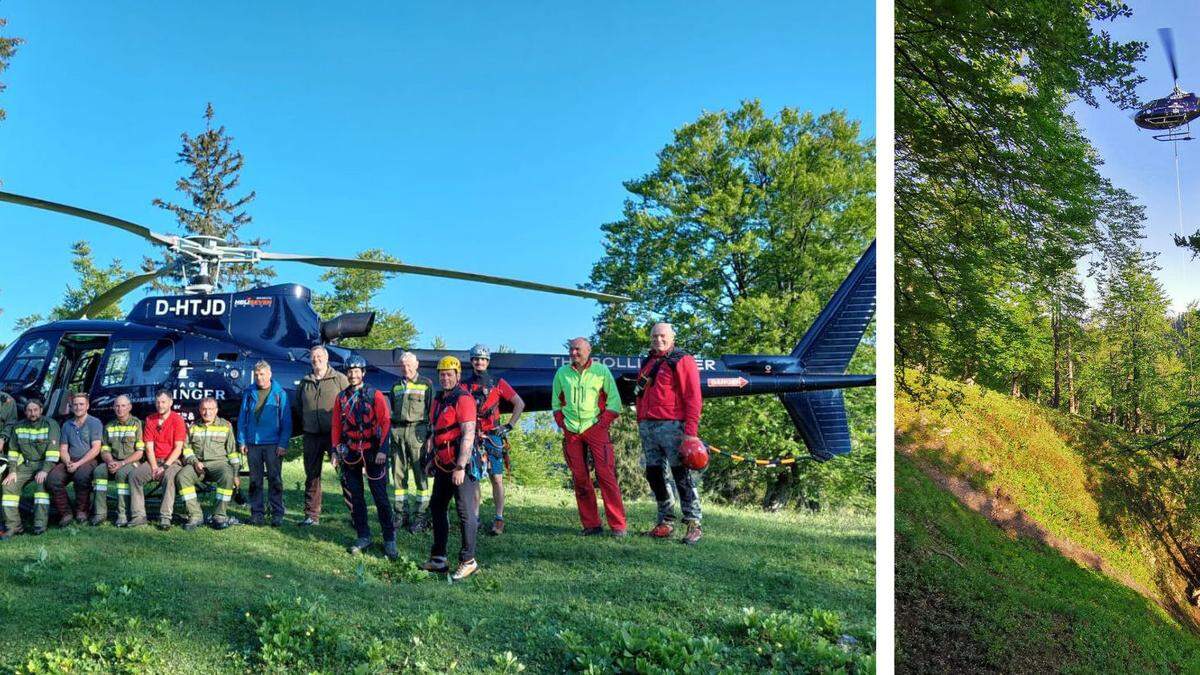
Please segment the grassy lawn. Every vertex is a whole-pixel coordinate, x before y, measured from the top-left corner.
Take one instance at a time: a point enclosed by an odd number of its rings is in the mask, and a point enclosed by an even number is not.
[[[957,672],[1200,672],[1200,638],[1183,628],[1150,600],[1101,574],[1084,568],[1048,547],[1025,538],[1012,539],[981,516],[969,510],[923,475],[906,456],[896,455],[896,572],[897,670],[910,673]]]
[[[0,654],[0,670],[77,667],[104,662],[107,673],[123,667],[208,672],[293,669],[391,671],[562,671],[583,644],[633,649],[645,630],[666,631],[648,636],[706,646],[710,666],[745,667],[754,656],[748,632],[775,644],[790,625],[841,637],[833,642],[840,651],[872,651],[874,627],[874,522],[861,514],[765,514],[705,505],[705,539],[695,548],[644,538],[581,538],[572,493],[551,488],[510,489],[507,533],[501,538],[479,537],[480,574],[458,585],[414,569],[428,554],[431,535],[399,534],[402,560],[390,564],[379,552],[355,558],[343,552],[352,535],[334,476],[326,471],[324,519],[317,529],[295,527],[302,499],[300,462],[284,465],[288,523],[280,529],[239,526],[222,532],[74,527],[0,543],[0,619],[5,639]],[[653,525],[653,503],[627,503],[631,532]],[[778,617],[747,620],[741,609],[748,606]],[[481,509],[484,521],[491,517],[490,499]],[[451,557],[458,552],[452,518]],[[244,520],[244,507],[232,511]]]

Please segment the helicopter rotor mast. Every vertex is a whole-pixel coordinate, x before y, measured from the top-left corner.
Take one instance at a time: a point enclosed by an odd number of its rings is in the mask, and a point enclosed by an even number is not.
[[[165,247],[174,254],[174,260],[156,270],[132,276],[94,298],[73,318],[85,318],[116,302],[137,288],[156,279],[182,270],[187,273],[186,293],[209,294],[220,288],[220,270],[224,264],[256,264],[262,262],[295,262],[323,267],[364,269],[456,279],[592,299],[604,302],[625,302],[629,297],[511,278],[394,262],[270,252],[251,247],[230,246],[220,237],[201,235],[180,236],[157,233],[142,225],[97,212],[17,194],[0,191],[0,202],[8,202],[90,220],[118,228],[141,237],[152,244]]]

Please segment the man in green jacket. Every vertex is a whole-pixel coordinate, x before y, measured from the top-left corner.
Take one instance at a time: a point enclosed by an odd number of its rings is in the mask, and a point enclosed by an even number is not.
[[[613,536],[624,537],[627,532],[623,503],[615,472],[615,456],[608,429],[620,414],[622,404],[615,381],[607,366],[590,358],[591,346],[586,339],[579,337],[569,342],[570,363],[560,367],[554,377],[552,389],[552,408],[555,420],[564,435],[564,455],[571,473],[584,536],[591,536],[603,533],[598,513],[592,479],[589,473],[586,454],[590,451],[604,502],[606,519]]]
[[[193,530],[203,524],[204,516],[196,492],[196,485],[203,482],[216,484],[216,506],[210,522],[213,529],[225,529],[232,523],[226,512],[238,479],[238,473],[241,463],[234,430],[229,422],[217,416],[218,404],[214,398],[204,398],[199,405],[200,418],[190,427],[183,453],[184,466],[179,472],[177,478],[180,496],[184,499],[189,518],[184,530]]]
[[[305,473],[305,518],[299,522],[299,526],[311,526],[319,524],[322,505],[322,492],[321,477],[323,462],[331,455],[332,412],[336,396],[350,384],[345,375],[329,366],[328,352],[324,346],[317,345],[310,348],[311,372],[303,377],[297,387],[297,399],[300,406],[303,436],[303,461]]]
[[[40,400],[30,398],[24,407],[25,419],[9,427],[5,444],[5,457],[7,461],[0,484],[0,500],[2,504],[7,530],[3,535],[5,539],[23,532],[19,507],[20,497],[24,487],[31,481],[36,483],[34,498],[35,505],[33,534],[39,535],[44,533],[48,524],[50,496],[44,483],[50,471],[60,460],[60,427],[53,419],[42,416],[43,409]]]
[[[125,527],[128,523],[127,506],[130,496],[130,482],[144,453],[143,430],[142,423],[131,414],[132,405],[128,395],[119,395],[114,401],[115,418],[104,427],[101,449],[101,461],[93,471],[94,513],[90,523],[94,526],[102,525],[107,519],[107,496],[110,491],[117,492],[117,527]]]
[[[427,527],[430,489],[421,456],[422,450],[430,432],[430,413],[435,395],[432,380],[419,374],[417,357],[411,352],[405,351],[400,358],[403,375],[391,388],[392,424],[390,434],[392,449],[394,488],[394,513],[399,522],[398,526],[414,534],[422,531]],[[409,477],[412,473],[411,490]]]

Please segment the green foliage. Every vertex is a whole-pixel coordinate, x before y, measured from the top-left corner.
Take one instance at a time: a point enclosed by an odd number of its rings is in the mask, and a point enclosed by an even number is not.
[[[754,668],[774,672],[845,673],[874,673],[873,640],[864,643],[845,633],[842,621],[838,615],[830,611],[814,608],[802,614],[788,612],[766,613],[745,607],[739,626],[752,657]]]
[[[1141,81],[1133,65],[1144,57],[1145,43],[1113,41],[1102,23],[1128,17],[1132,12],[1123,2],[1075,0],[1053,3],[1031,0],[1002,3],[920,0],[897,4],[895,21],[896,145],[896,355],[901,387],[909,366],[1027,394],[1045,387],[1044,365],[1055,361],[1045,343],[1047,290],[1101,237],[1104,221],[1140,216],[1127,208],[1132,199],[1099,176],[1097,155],[1066,108],[1075,99],[1096,106],[1095,91],[1126,109],[1136,104],[1135,88]]]
[[[707,113],[676,131],[673,141],[659,152],[657,167],[644,177],[624,183],[632,198],[626,199],[622,220],[604,225],[606,255],[592,268],[590,288],[630,296],[634,302],[604,308],[596,320],[596,350],[609,353],[637,353],[646,350],[649,328],[655,320],[674,324],[681,347],[698,354],[790,352],[869,243],[874,231],[874,144],[860,139],[860,126],[837,111],[818,116],[786,108],[770,118],[758,102],[746,102],[733,111]],[[703,437],[742,454],[761,456],[807,456],[783,407],[772,397],[726,405],[707,403],[701,427]],[[745,474],[718,464],[710,469],[706,484],[717,486],[725,499],[742,499],[755,492],[773,508],[799,501],[797,486],[804,479],[789,472]],[[872,430],[858,449],[873,466],[873,407],[856,405],[851,412],[851,427]],[[854,372],[870,372],[873,363],[857,359]],[[762,485],[744,490],[745,477]]]
[[[16,53],[18,46],[24,42],[21,38],[0,36],[0,73],[7,69],[10,61]],[[0,107],[0,121],[5,120],[6,114],[4,109]],[[6,19],[0,18],[0,29],[3,29],[7,23]],[[6,85],[0,82],[0,94],[6,89]]]
[[[358,338],[350,338],[339,341],[340,345],[352,348],[379,349],[407,348],[415,344],[418,333],[414,325],[401,311],[384,309],[375,304],[374,299],[387,280],[395,274],[376,270],[335,268],[325,272],[319,279],[331,283],[333,288],[331,292],[319,294],[313,299],[313,307],[322,318],[329,319],[346,312],[375,312],[376,316],[370,335]],[[399,262],[396,258],[378,249],[367,249],[355,256],[361,260]]]
[[[16,330],[21,331],[44,322],[78,317],[81,310],[96,297],[125,280],[131,274],[118,259],[113,259],[107,267],[97,267],[94,261],[91,246],[87,241],[77,241],[72,246],[72,266],[76,275],[75,285],[68,284],[65,290],[63,300],[46,314],[36,314],[21,318],[16,323]],[[119,306],[115,304],[94,312],[87,317],[94,319],[115,319],[125,316]]]
[[[600,638],[582,636],[570,630],[559,633],[568,658],[568,666],[571,670],[588,673],[637,673],[654,674],[681,673],[718,673],[724,650],[720,641],[711,637],[695,637],[676,630],[660,626],[649,627],[626,624]]]
[[[549,412],[537,412],[524,416],[520,425],[508,437],[510,445],[509,451],[511,471],[508,475],[518,485],[529,487],[557,487],[562,485],[567,478],[562,450],[561,436],[557,431]]]
[[[161,627],[156,631],[152,631],[139,620],[132,618],[117,623],[120,632],[118,636],[106,639],[84,634],[80,636],[78,644],[59,647],[52,649],[31,651],[15,672],[23,675],[73,673],[114,673],[136,675],[147,672],[160,671],[168,667],[164,661],[150,646],[151,637],[164,637],[165,632]]]
[[[356,632],[336,621],[325,608],[323,596],[309,600],[299,597],[288,599],[275,598],[269,601],[261,613],[246,612],[246,618],[254,636],[254,656],[258,664],[269,672],[347,672],[364,673],[381,672],[386,665],[385,650],[378,638]]]
[[[233,195],[239,187],[241,171],[244,165],[244,156],[232,146],[233,137],[227,134],[224,126],[213,128],[215,114],[212,104],[208,102],[204,115],[205,129],[194,137],[185,131],[181,135],[182,146],[177,155],[177,162],[188,168],[189,173],[176,181],[175,190],[185,195],[184,205],[155,198],[152,204],[172,213],[182,231],[187,234],[219,237],[232,246],[262,247],[270,242],[263,239],[241,240],[239,230],[253,220],[244,208],[257,197],[253,190],[240,196]],[[275,271],[268,267],[242,263],[221,266],[222,285],[233,290],[262,286],[275,277]],[[162,263],[146,258],[143,263],[144,271],[153,271]],[[165,291],[171,288],[168,282],[155,282],[155,287]],[[176,284],[182,279],[177,276],[173,278]]]

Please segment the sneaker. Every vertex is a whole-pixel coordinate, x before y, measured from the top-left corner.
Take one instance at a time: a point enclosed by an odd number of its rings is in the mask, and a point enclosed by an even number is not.
[[[674,530],[673,524],[667,521],[661,521],[652,529],[645,534],[648,536],[658,538],[666,538],[670,537]]]
[[[461,562],[451,578],[452,581],[460,581],[474,574],[478,569],[478,564],[473,558],[472,560]]]
[[[586,537],[599,535],[603,533],[603,528],[599,526],[591,528],[586,528],[581,531],[581,535]]]
[[[688,545],[694,545],[702,538],[702,531],[699,523],[695,521],[687,522],[687,532],[681,540],[681,543]]]
[[[503,534],[505,525],[504,519],[498,516],[494,521],[491,529],[489,533],[492,536],[497,536]]]
[[[371,538],[358,538],[347,549],[349,553],[354,555],[361,554],[361,552],[371,546]]]
[[[384,542],[384,552],[386,557],[391,561],[397,560],[399,556],[395,540],[389,540]]]
[[[301,527],[308,527],[315,526],[319,525],[319,520],[315,519],[310,516],[306,516],[303,520],[296,524]]]
[[[186,531],[193,531],[205,523],[202,519],[200,520],[190,520],[182,527]]]
[[[89,522],[89,526],[95,527],[104,525],[106,522],[106,516],[96,515],[91,518]]]
[[[449,568],[446,559],[443,557],[434,557],[436,558],[431,558],[420,566],[420,569],[428,572],[437,573],[445,573],[449,571]]]

